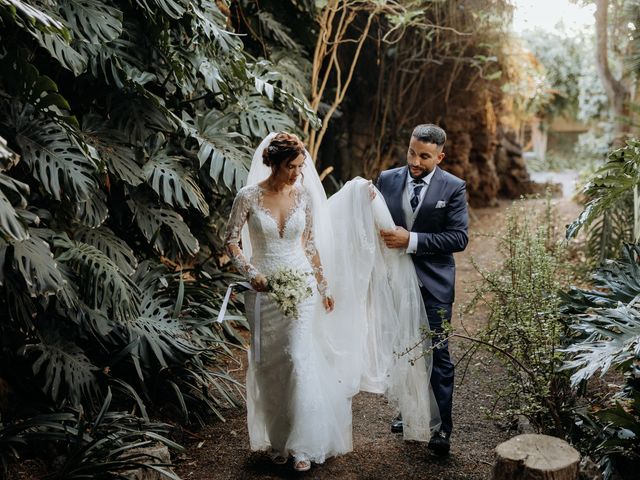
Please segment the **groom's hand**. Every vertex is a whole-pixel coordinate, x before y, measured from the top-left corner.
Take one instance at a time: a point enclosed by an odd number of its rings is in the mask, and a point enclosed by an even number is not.
[[[402,227],[395,226],[395,229],[386,229],[379,230],[385,245],[389,248],[407,249],[409,243],[410,235],[408,231]]]

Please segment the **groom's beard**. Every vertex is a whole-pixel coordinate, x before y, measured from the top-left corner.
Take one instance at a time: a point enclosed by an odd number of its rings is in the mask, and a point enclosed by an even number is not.
[[[431,171],[430,171],[425,168],[419,167],[421,171],[422,172],[418,174],[414,174],[412,170],[412,167],[409,167],[409,172],[410,176],[414,179],[422,179],[431,173]]]

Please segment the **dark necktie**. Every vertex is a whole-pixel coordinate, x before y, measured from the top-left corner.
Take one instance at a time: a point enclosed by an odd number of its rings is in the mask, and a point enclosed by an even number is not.
[[[413,194],[410,200],[410,204],[414,212],[419,203],[420,199],[420,193],[422,189],[425,185],[423,181],[412,181],[413,189]]]

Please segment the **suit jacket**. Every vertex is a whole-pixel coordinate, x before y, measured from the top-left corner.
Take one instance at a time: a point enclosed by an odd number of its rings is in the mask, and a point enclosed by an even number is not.
[[[465,181],[437,167],[423,199],[419,206],[410,230],[417,233],[418,240],[416,253],[411,255],[420,283],[441,303],[453,303],[455,296],[455,264],[453,253],[464,250],[468,242],[468,217]],[[396,225],[408,228],[403,207],[403,197],[406,193],[408,166],[382,172],[377,182],[377,188],[382,193]]]

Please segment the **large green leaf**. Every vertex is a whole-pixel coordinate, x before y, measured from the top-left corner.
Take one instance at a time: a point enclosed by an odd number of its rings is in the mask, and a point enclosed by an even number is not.
[[[4,300],[7,306],[8,319],[14,322],[17,326],[17,330],[23,333],[34,331],[33,321],[36,317],[38,313],[37,299],[32,296],[29,289],[25,287],[25,282],[20,274],[8,269],[3,272],[3,279],[2,283]],[[6,247],[2,247],[1,252],[5,258]]]
[[[43,9],[41,5],[37,6],[31,5],[20,0],[0,0],[0,6],[12,16],[21,26],[30,30],[38,29],[44,32],[56,32],[60,34],[66,34],[66,26],[49,12]]]
[[[178,320],[156,314],[152,316],[141,316],[126,323],[130,342],[136,342],[132,352],[140,361],[143,368],[154,368],[154,361],[163,368],[167,368],[171,365],[182,364],[191,357],[202,351],[189,340],[187,331],[183,328]],[[148,305],[154,313],[162,306],[152,301]]]
[[[6,236],[15,240],[24,240],[29,236],[26,228],[19,215],[14,208],[14,204],[4,192],[7,191],[19,200],[20,206],[24,208],[26,205],[26,199],[23,195],[29,195],[29,186],[14,179],[0,172],[0,232]]]
[[[12,168],[19,160],[19,156],[8,147],[5,139],[0,136],[0,172],[6,171]]]
[[[96,228],[102,225],[107,219],[109,214],[109,210],[106,202],[107,200],[105,193],[101,190],[97,189],[94,194],[84,200],[78,201],[75,205],[75,210],[76,218],[84,225],[92,228]]]
[[[611,152],[606,163],[594,173],[583,189],[583,193],[589,200],[579,217],[567,227],[567,238],[574,238],[581,228],[590,224],[608,210],[618,204],[622,197],[627,196],[640,184],[640,140],[629,140],[626,146]]]
[[[98,308],[102,310],[111,312],[115,317],[121,320],[137,316],[139,311],[139,290],[135,283],[119,268],[117,264],[100,250],[92,245],[76,241],[60,240],[57,245],[65,249],[57,258],[59,262],[68,266],[79,278],[78,288],[86,304],[91,308]]]
[[[303,49],[290,35],[290,29],[274,18],[272,13],[264,11],[260,11],[257,16],[261,26],[268,34],[270,36],[275,39],[284,47],[288,50],[299,51]]]
[[[134,0],[140,7],[144,9],[151,18],[155,18],[158,14],[157,9],[159,8],[167,15],[175,19],[181,18],[184,14],[186,10],[185,0]]]
[[[97,0],[62,0],[58,2],[62,15],[66,20],[68,25],[76,36],[81,36],[85,40],[92,43],[108,42],[118,37],[122,31],[122,12],[117,9]]]
[[[24,345],[21,350],[22,355],[38,355],[32,366],[34,374],[42,373],[45,382],[43,389],[56,402],[67,400],[73,405],[78,406],[85,400],[90,400],[98,397],[99,389],[96,377],[97,367],[93,365],[82,349],[76,344],[61,337],[52,330],[43,333],[41,343]]]
[[[191,176],[188,169],[182,163],[180,158],[167,155],[165,151],[159,151],[153,155],[151,159],[144,165],[144,171],[147,178],[147,182],[165,203],[182,208],[195,207],[206,216],[209,214],[209,207],[200,188],[196,182]]]
[[[146,177],[142,169],[137,162],[136,153],[133,147],[119,131],[107,128],[99,117],[94,116],[83,121],[83,134],[86,142],[94,147],[107,166],[107,170],[132,186],[136,186],[145,181]]]
[[[64,114],[71,108],[66,99],[59,93],[57,84],[48,76],[40,74],[36,67],[27,61],[28,51],[23,49],[8,55],[0,61],[0,72],[4,76],[3,81],[11,95],[41,112],[54,116],[61,117],[65,120],[71,119]],[[18,109],[16,101],[10,106],[4,107],[6,113]]]
[[[71,46],[67,40],[55,34],[39,32],[34,35],[42,47],[43,47],[63,66],[78,76],[86,71],[88,62],[87,57],[82,54]]]
[[[161,99],[147,92],[144,96],[122,97],[118,103],[112,108],[112,118],[114,119],[116,128],[122,132],[128,132],[130,142],[137,146],[142,146],[149,136],[159,131],[164,132],[171,132],[176,130],[176,123],[172,113],[166,108]]]
[[[125,241],[114,234],[109,228],[103,226],[96,229],[81,229],[76,232],[76,238],[85,243],[92,245],[97,248],[110,258],[127,276],[133,274],[138,264],[137,260],[133,251]]]
[[[250,152],[245,143],[246,138],[235,132],[228,132],[231,126],[235,124],[235,117],[231,115],[222,115],[214,110],[197,118],[195,122],[195,128],[192,134],[199,143],[198,157],[201,167],[209,161],[209,173],[212,179],[219,181],[221,177],[225,185],[230,188],[234,186],[238,189],[242,187],[246,181],[250,159]],[[189,117],[185,116],[186,122],[193,122]]]
[[[268,133],[278,131],[291,131],[295,129],[295,125],[289,116],[269,106],[263,96],[253,95],[243,100],[244,104],[238,114],[240,121],[240,130],[245,135],[261,138],[265,137]]]
[[[97,168],[95,162],[69,133],[58,124],[48,120],[34,120],[28,121],[18,121],[18,131],[16,140],[21,149],[23,159],[29,166],[46,191],[59,201],[64,196],[72,202],[87,198],[95,192],[97,186],[94,176]]]
[[[249,66],[249,76],[253,79],[256,92],[266,97],[271,102],[277,102],[280,109],[284,106],[284,111],[291,109],[297,111],[301,119],[306,119],[315,130],[321,127],[321,121],[309,104],[306,98],[309,80],[303,69],[307,68],[308,72],[312,66],[300,56],[288,51],[280,52],[275,51],[272,58],[278,61],[277,65],[268,60],[259,60]],[[266,105],[263,98],[262,103]]]
[[[89,70],[96,78],[103,78],[107,84],[114,85],[119,89],[123,89],[133,83],[141,87],[151,81],[156,81],[157,77],[155,73],[147,71],[148,65],[148,59],[144,57],[139,45],[145,42],[144,27],[131,16],[124,22],[122,35],[107,43],[96,44],[82,43],[77,46],[89,59]]]
[[[199,251],[199,242],[193,235],[181,216],[176,212],[168,209],[156,208],[145,202],[140,199],[130,200],[127,203],[133,213],[136,223],[148,241],[155,239],[154,246],[161,254],[165,255],[171,250],[173,245],[177,246],[179,251],[188,255],[193,255]],[[171,239],[167,239],[165,234],[164,229],[168,230],[171,235]]]
[[[37,237],[31,236],[23,240],[12,242],[13,250],[13,267],[23,278],[31,295],[51,295],[57,293],[62,287],[65,280],[58,268],[48,243]]]
[[[610,368],[620,368],[628,365],[629,360],[640,358],[640,313],[637,308],[637,302],[640,297],[640,266],[637,261],[640,250],[640,245],[626,245],[619,260],[606,262],[593,275],[595,290],[585,290],[573,287],[564,297],[563,311],[572,323],[571,328],[580,334],[564,351],[570,355],[562,368],[574,370],[571,381],[576,384],[593,377],[599,370],[603,376]]]
[[[208,0],[201,0],[200,6],[192,5],[194,30],[203,32],[208,37],[216,42],[216,44],[226,56],[232,51],[242,49],[242,43],[237,35],[224,29],[227,21],[226,17],[220,12],[215,2]]]

